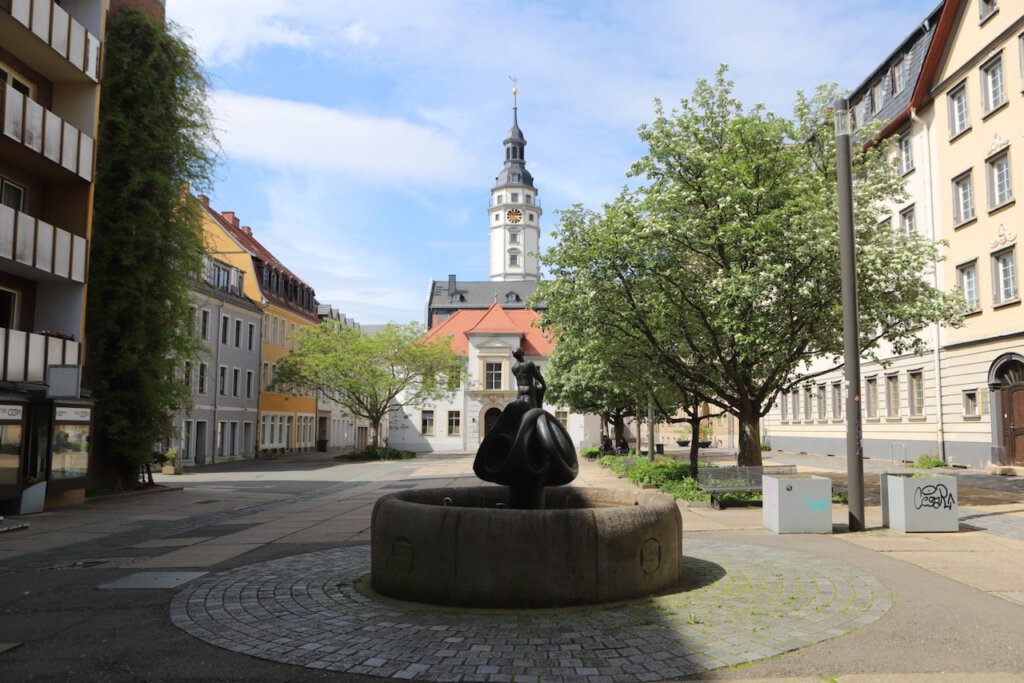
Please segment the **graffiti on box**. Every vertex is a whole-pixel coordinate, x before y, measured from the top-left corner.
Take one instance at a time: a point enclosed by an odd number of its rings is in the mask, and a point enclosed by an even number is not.
[[[915,491],[914,498],[914,507],[919,510],[923,508],[940,509],[952,509],[956,502],[952,493],[947,489],[946,484],[939,484],[918,486]]]

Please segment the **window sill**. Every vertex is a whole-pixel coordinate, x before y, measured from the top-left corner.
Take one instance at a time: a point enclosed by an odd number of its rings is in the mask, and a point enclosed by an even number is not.
[[[970,422],[981,422],[981,416],[977,415],[963,415],[963,420]]]
[[[889,416],[885,418],[885,422],[888,423],[898,423],[903,421],[903,418],[899,416]]]
[[[1003,308],[1019,305],[1021,301],[1019,297],[1015,297],[998,303],[993,304],[993,309],[996,310]]]
[[[880,423],[880,418],[876,417],[867,417],[866,419],[865,417],[865,422],[874,423]]]
[[[922,422],[926,422],[928,419],[928,417],[924,415],[916,415],[908,417],[908,421],[913,422],[921,423]]]
[[[975,308],[965,312],[964,315],[965,318],[977,316],[982,314],[982,310],[979,306]]]
[[[916,169],[916,167],[912,167],[902,172],[902,174],[901,174],[903,178],[907,178],[908,177],[914,173]]]
[[[1011,198],[996,206],[992,207],[988,209],[988,213],[990,216],[995,214],[1001,211],[1014,205],[1015,203],[1015,199]]]
[[[968,126],[959,132],[952,132],[950,136],[949,141],[951,143],[961,138],[967,134],[972,131],[972,126]]]
[[[1008,99],[1004,101],[989,111],[983,114],[982,121],[987,121],[991,117],[1008,107],[1009,103]]]
[[[954,230],[959,230],[972,224],[977,222],[977,216],[973,216],[961,222],[954,225]]]

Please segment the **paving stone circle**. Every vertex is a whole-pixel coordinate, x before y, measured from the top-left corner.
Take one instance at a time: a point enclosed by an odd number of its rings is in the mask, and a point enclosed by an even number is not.
[[[880,581],[842,563],[810,555],[764,547],[686,539],[684,563],[693,585],[688,591],[643,601],[610,605],[533,611],[459,610],[379,600],[360,593],[355,584],[369,572],[370,546],[352,546],[298,555],[209,574],[181,588],[171,603],[172,622],[196,638],[230,651],[309,668],[393,678],[438,681],[586,681],[590,683],[664,680],[769,657],[855,631],[879,619],[892,606],[889,592]]]

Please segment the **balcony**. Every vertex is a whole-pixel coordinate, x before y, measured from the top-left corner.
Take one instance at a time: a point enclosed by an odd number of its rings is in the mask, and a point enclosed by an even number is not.
[[[0,0],[0,33],[11,37],[13,50],[17,56],[51,80],[58,81],[86,80],[96,83],[99,77],[100,40],[60,6],[51,0]],[[16,32],[15,24],[19,24],[33,34],[32,40],[21,40]]]
[[[85,283],[86,274],[87,240],[22,212],[18,212],[6,206],[0,205],[0,259],[6,259],[76,282]]]
[[[0,118],[3,122],[3,135],[21,144],[87,181],[91,182],[93,171],[94,140],[73,126],[12,87],[0,89]]]
[[[0,327],[0,381],[11,382],[44,382],[46,378],[46,368],[55,365],[79,365],[79,342],[52,335],[33,333]]]

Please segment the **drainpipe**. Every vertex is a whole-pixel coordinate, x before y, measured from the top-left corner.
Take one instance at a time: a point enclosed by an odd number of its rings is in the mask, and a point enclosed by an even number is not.
[[[936,391],[935,407],[936,419],[936,438],[938,457],[946,463],[944,444],[944,418],[942,410],[942,401],[943,395],[940,356],[940,326],[934,322],[931,326],[932,338],[932,360]],[[921,120],[916,113],[916,108],[911,108],[910,117],[913,122],[923,126],[925,133],[925,154],[926,158],[925,191],[924,196],[927,201],[927,211],[929,226],[929,239],[934,242],[937,240],[936,229],[937,222],[935,213],[932,180],[932,166],[930,138],[930,126]],[[936,264],[932,274],[933,286],[939,288],[938,264]]]
[[[213,413],[214,419],[212,427],[213,436],[214,436],[211,452],[210,464],[216,464],[218,445],[219,413],[220,377],[220,366],[219,361],[220,359],[222,340],[223,311],[224,305],[222,301],[218,306],[215,333],[216,344],[215,365],[215,378],[213,382]],[[225,387],[227,380],[225,376]]]

